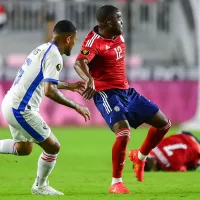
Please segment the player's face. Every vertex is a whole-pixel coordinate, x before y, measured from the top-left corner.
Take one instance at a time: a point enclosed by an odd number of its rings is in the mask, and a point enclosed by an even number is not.
[[[76,39],[77,38],[76,34],[76,33],[69,36],[66,38],[66,42],[64,46],[64,54],[68,56],[72,55],[71,54],[71,51],[74,46]]]
[[[115,16],[111,19],[111,30],[114,35],[121,35],[123,31],[122,27],[123,27],[122,15],[120,11],[118,11]]]

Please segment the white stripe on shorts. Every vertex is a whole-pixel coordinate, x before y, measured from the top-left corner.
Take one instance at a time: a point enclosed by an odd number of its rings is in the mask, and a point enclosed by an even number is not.
[[[105,108],[107,113],[109,114],[112,110],[107,100],[107,94],[106,96],[103,92],[99,91],[99,93],[103,100],[103,105]]]

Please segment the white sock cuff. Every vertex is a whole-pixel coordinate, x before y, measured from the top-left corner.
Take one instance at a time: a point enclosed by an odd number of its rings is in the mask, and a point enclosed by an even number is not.
[[[112,180],[111,185],[112,185],[119,182],[123,182],[122,179],[123,178],[116,178],[112,177]]]
[[[143,155],[139,150],[138,152],[138,158],[142,161],[146,160],[146,159],[148,155]]]
[[[53,162],[55,159],[56,161],[56,159],[58,155],[59,154],[49,154],[45,152],[43,152],[41,156],[42,159],[47,162]]]

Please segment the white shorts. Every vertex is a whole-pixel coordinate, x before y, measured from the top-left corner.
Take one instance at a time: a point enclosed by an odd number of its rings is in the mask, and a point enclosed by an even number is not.
[[[40,115],[39,112],[35,111],[27,110],[23,111],[19,111],[15,109],[13,109],[7,98],[3,99],[1,107],[2,113],[9,126],[13,139],[17,142],[28,142],[26,141],[32,142],[39,143],[45,140],[50,136],[51,132],[51,130],[49,126],[48,126]]]

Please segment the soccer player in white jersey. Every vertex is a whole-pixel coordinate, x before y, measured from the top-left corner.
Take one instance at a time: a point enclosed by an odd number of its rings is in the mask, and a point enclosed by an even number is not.
[[[76,39],[76,28],[70,21],[64,20],[57,23],[54,28],[52,41],[48,43],[43,44],[32,51],[19,71],[17,76],[11,88],[5,96],[1,106],[3,115],[9,126],[13,139],[0,140],[0,154],[13,154],[19,156],[29,155],[32,151],[33,143],[37,143],[43,150],[43,151],[39,158],[38,163],[37,175],[34,183],[32,187],[32,194],[49,195],[63,195],[63,193],[56,190],[48,185],[48,178],[56,163],[56,159],[60,149],[60,145],[58,141],[51,131],[49,127],[42,118],[39,113],[39,106],[44,95],[58,103],[73,109],[85,118],[85,122],[90,119],[90,113],[87,107],[78,104],[66,98],[58,89],[65,89],[81,93],[85,88],[84,82],[70,83],[59,81],[59,74],[63,66],[63,61],[61,55],[65,54],[69,56]]]

